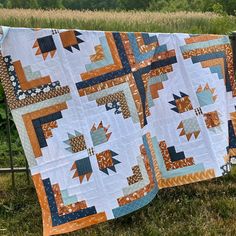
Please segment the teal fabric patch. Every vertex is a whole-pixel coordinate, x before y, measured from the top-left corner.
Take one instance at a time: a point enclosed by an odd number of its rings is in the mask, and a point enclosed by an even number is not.
[[[204,91],[197,93],[197,97],[200,105],[202,107],[208,105],[215,103],[214,102],[212,94],[210,90],[204,90]]]

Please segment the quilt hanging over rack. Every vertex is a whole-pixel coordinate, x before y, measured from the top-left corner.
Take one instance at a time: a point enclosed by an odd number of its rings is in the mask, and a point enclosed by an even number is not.
[[[230,158],[235,156],[236,150],[235,136],[236,132],[236,89],[234,73],[232,48],[228,36],[220,35],[204,35],[113,32],[54,29],[38,29],[2,27],[0,63],[0,77],[14,121],[18,130],[36,189],[42,210],[44,236],[65,233],[125,215],[144,206],[154,198],[160,189],[211,179],[227,174],[230,168]]]

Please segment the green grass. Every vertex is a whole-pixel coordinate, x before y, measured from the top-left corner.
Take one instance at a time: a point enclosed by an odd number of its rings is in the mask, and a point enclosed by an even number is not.
[[[126,236],[143,235],[147,236],[166,235],[170,236],[199,235],[236,235],[236,166],[230,175],[210,181],[203,182],[169,189],[160,190],[158,195],[150,204],[138,211],[121,218],[100,224],[72,233],[67,236],[92,236],[96,235],[107,236],[113,235]],[[41,211],[39,206],[34,188],[32,184],[26,185],[26,176],[23,174],[16,174],[17,191],[11,190],[11,180],[9,175],[5,175],[0,178],[0,235],[11,236],[17,236],[42,235]]]
[[[162,235],[174,236],[195,235],[236,235],[236,169],[228,176],[213,180],[169,189],[160,190],[158,196],[147,206],[136,212],[124,217],[97,225],[68,235],[92,236],[96,235],[107,236],[113,235],[124,236],[140,235],[151,236]],[[211,14],[187,13],[160,14],[156,13],[137,13],[133,12],[129,13],[83,12],[62,11],[50,12],[44,12],[28,10],[10,10],[0,9],[0,25],[32,27],[75,28],[100,30],[162,32],[214,33],[225,34],[230,32],[236,29],[236,17],[222,16]],[[11,179],[9,174],[0,175],[0,235],[9,236],[15,236],[42,235],[41,211],[33,184],[27,185],[26,174],[16,174],[16,189],[14,192],[11,187]],[[18,136],[14,127],[12,126],[14,163],[17,166],[24,166],[24,160],[23,153]],[[9,165],[8,153],[8,149],[5,132],[1,128],[0,133],[0,167],[5,167]]]
[[[129,12],[118,12],[110,11],[112,12],[95,11],[97,12],[85,11],[57,10],[50,11],[17,9],[0,9],[0,25],[6,25],[20,27],[69,28],[75,28],[91,30],[125,31],[161,32],[175,32],[198,33],[226,34],[235,29],[236,23],[236,16],[219,15],[212,13],[179,12],[175,13],[142,12],[137,12],[133,11]]]
[[[13,163],[15,167],[20,167],[25,166],[25,162],[26,162],[24,155],[23,149],[17,132],[14,126],[13,125],[12,131],[12,135],[11,133],[12,138],[11,139],[12,147]],[[0,168],[2,168],[9,167],[10,163],[9,153],[9,149],[7,137],[6,132],[5,133],[2,129],[0,132]]]

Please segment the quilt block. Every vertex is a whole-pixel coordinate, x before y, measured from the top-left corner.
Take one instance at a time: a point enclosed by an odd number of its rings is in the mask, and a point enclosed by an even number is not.
[[[236,152],[235,134],[236,130],[236,90],[231,43],[226,35],[205,35],[117,32],[89,31],[82,30],[13,28],[3,27],[0,62],[0,77],[14,121],[17,127],[30,169],[42,210],[44,236],[66,233],[128,214],[148,204],[156,195],[159,189],[187,184],[210,179],[227,174],[230,168],[230,158],[235,156]]]

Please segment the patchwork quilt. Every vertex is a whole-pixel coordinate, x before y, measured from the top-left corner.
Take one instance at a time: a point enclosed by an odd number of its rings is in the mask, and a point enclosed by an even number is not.
[[[220,35],[204,35],[87,31],[81,30],[13,28],[1,27],[0,75],[9,107],[18,130],[35,186],[42,211],[44,236],[66,233],[128,214],[148,204],[156,195],[159,189],[182,185],[210,179],[227,174],[230,169],[230,159],[236,155],[236,87],[234,73],[232,48],[228,36]]]

